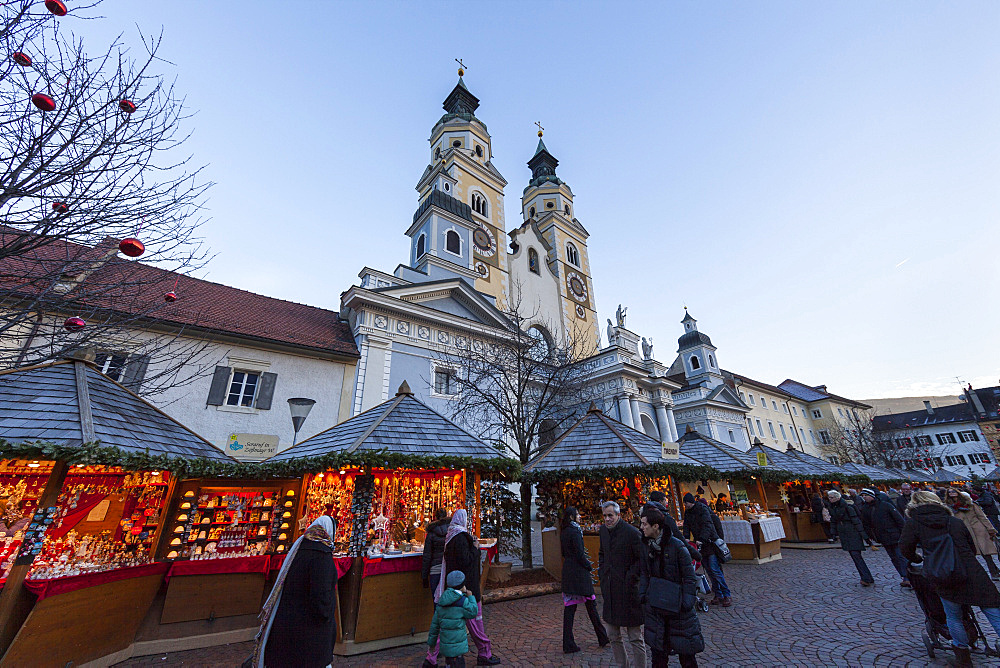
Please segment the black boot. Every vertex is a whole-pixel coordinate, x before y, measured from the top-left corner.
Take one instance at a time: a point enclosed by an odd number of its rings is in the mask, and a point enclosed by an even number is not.
[[[954,659],[949,660],[949,665],[960,667],[970,667],[974,665],[971,658],[971,653],[969,648],[962,648],[952,647],[955,654]]]
[[[573,635],[574,616],[576,611],[577,605],[564,606],[563,625],[563,650],[564,654],[579,652],[580,648],[575,642]]]
[[[599,642],[600,647],[604,647],[610,643],[610,640],[606,630],[597,612],[595,600],[586,600],[586,606],[587,612]]]

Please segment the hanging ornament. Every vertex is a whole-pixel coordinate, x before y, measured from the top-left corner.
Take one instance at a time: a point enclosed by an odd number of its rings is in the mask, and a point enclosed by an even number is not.
[[[134,103],[126,99],[124,99],[119,102],[119,108],[126,113],[130,114],[136,111],[137,107]]]
[[[66,319],[64,323],[64,328],[70,332],[78,332],[86,327],[86,322],[82,318],[74,316]]]
[[[45,0],[45,7],[54,15],[61,17],[66,15],[68,11],[65,3],[60,0]]]
[[[68,205],[64,202],[58,201],[51,204],[52,208],[55,212],[60,214],[68,212]]]
[[[36,93],[31,98],[32,103],[39,109],[46,112],[53,111],[56,107],[54,99],[46,94],[40,93]]]
[[[175,292],[171,291],[164,294],[164,301],[170,303],[175,302],[178,298]]]
[[[12,58],[16,64],[27,67],[32,65],[32,59],[26,54],[22,52],[13,52]]]
[[[129,257],[139,257],[144,253],[145,249],[144,244],[139,240],[135,238],[126,238],[120,242],[119,249],[123,254]]]

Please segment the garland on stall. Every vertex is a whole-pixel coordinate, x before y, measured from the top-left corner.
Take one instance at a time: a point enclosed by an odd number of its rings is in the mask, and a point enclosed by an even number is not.
[[[609,480],[630,479],[636,476],[659,478],[669,475],[679,482],[691,482],[701,480],[743,480],[758,479],[764,482],[780,483],[801,479],[803,475],[768,467],[749,468],[726,472],[720,471],[710,466],[685,464],[673,462],[658,462],[649,465],[629,466],[616,466],[576,469],[537,470],[524,473],[522,479],[529,482],[540,484],[571,480]],[[863,486],[871,484],[871,480],[866,476],[858,474],[847,475],[836,473],[831,473],[816,477],[829,481]]]
[[[354,466],[396,469],[465,469],[515,478],[520,472],[520,463],[513,459],[500,457],[488,459],[456,456],[426,456],[367,450],[350,453],[330,453],[318,456],[259,463],[217,460],[202,457],[184,458],[146,452],[129,452],[113,446],[103,446],[96,442],[76,446],[62,445],[42,441],[15,443],[0,438],[0,457],[4,458],[64,461],[70,464],[82,464],[114,466],[127,470],[167,470],[182,478],[295,478],[304,474]]]

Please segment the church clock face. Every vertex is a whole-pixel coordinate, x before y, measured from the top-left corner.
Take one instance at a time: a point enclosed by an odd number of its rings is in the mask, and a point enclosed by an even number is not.
[[[477,252],[484,256],[489,257],[493,256],[496,251],[496,245],[494,236],[488,228],[482,226],[473,231],[473,239]]]
[[[587,294],[586,280],[576,272],[569,272],[567,275],[567,285],[573,298],[579,302],[586,302],[588,293]]]

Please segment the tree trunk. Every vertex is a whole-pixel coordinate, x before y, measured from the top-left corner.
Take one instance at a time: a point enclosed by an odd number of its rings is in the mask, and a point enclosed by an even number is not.
[[[521,516],[522,556],[523,568],[528,569],[533,568],[532,542],[531,527],[531,502],[532,496],[531,491],[532,487],[531,483],[525,482],[520,482]]]

